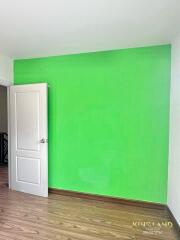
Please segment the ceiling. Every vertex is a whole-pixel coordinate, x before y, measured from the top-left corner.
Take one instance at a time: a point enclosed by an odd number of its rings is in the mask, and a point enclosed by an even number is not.
[[[171,41],[180,30],[180,0],[12,0],[0,0],[0,51],[5,54],[14,58],[26,58],[47,56],[97,51],[115,49],[143,46],[170,43]]]

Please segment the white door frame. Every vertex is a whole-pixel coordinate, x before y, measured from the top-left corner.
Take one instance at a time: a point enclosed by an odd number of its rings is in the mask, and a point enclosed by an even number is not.
[[[6,87],[7,87],[7,113],[8,129],[8,187],[11,188],[10,183],[11,185],[10,176],[10,167],[11,163],[10,148],[11,150],[10,145],[11,140],[10,125],[10,115],[9,100],[9,92],[10,88],[9,87],[15,84],[12,83],[1,79],[0,80],[0,85]]]
[[[13,82],[7,81],[0,79],[0,86],[8,87],[7,88],[7,118],[8,124],[7,122],[8,128],[8,156],[8,186],[10,190],[11,188],[11,175],[10,171],[11,167],[11,134],[10,117],[10,86],[13,86],[14,84]],[[48,88],[48,85],[47,86]]]

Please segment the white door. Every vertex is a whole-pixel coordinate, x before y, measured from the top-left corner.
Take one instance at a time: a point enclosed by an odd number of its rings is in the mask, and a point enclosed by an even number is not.
[[[46,197],[48,196],[48,155],[47,132],[47,84],[44,83],[40,84],[32,84],[11,86],[9,94],[10,98],[9,100],[10,138],[10,188],[14,190],[24,192],[41,196]]]

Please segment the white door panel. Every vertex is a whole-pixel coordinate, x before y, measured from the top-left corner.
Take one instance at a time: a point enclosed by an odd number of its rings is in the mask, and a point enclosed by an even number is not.
[[[11,188],[15,190],[29,193],[41,196],[48,196],[48,166],[47,159],[48,161],[47,150],[48,148],[46,140],[43,144],[40,139],[47,139],[47,84],[31,84],[27,85],[19,85],[10,87],[10,113],[11,151],[11,161],[10,178],[11,182],[10,184]]]
[[[17,164],[17,179],[19,182],[30,183],[36,184],[40,184],[40,159],[31,158],[23,157],[18,157],[16,158]],[[33,169],[33,171],[29,171],[29,169]]]
[[[17,92],[15,96],[16,102],[15,106],[16,106],[15,112],[16,114],[16,120],[17,126],[16,124],[17,138],[17,150],[24,150],[39,151],[40,147],[38,143],[37,145],[37,141],[40,137],[39,120],[39,92],[37,92],[21,93]]]

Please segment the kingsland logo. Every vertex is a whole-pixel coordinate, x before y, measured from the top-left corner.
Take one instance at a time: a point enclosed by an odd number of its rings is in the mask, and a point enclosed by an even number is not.
[[[169,221],[160,222],[156,222],[142,221],[133,221],[133,226],[138,227],[159,227],[159,228],[163,227],[167,228],[171,228],[173,227],[173,223]]]

